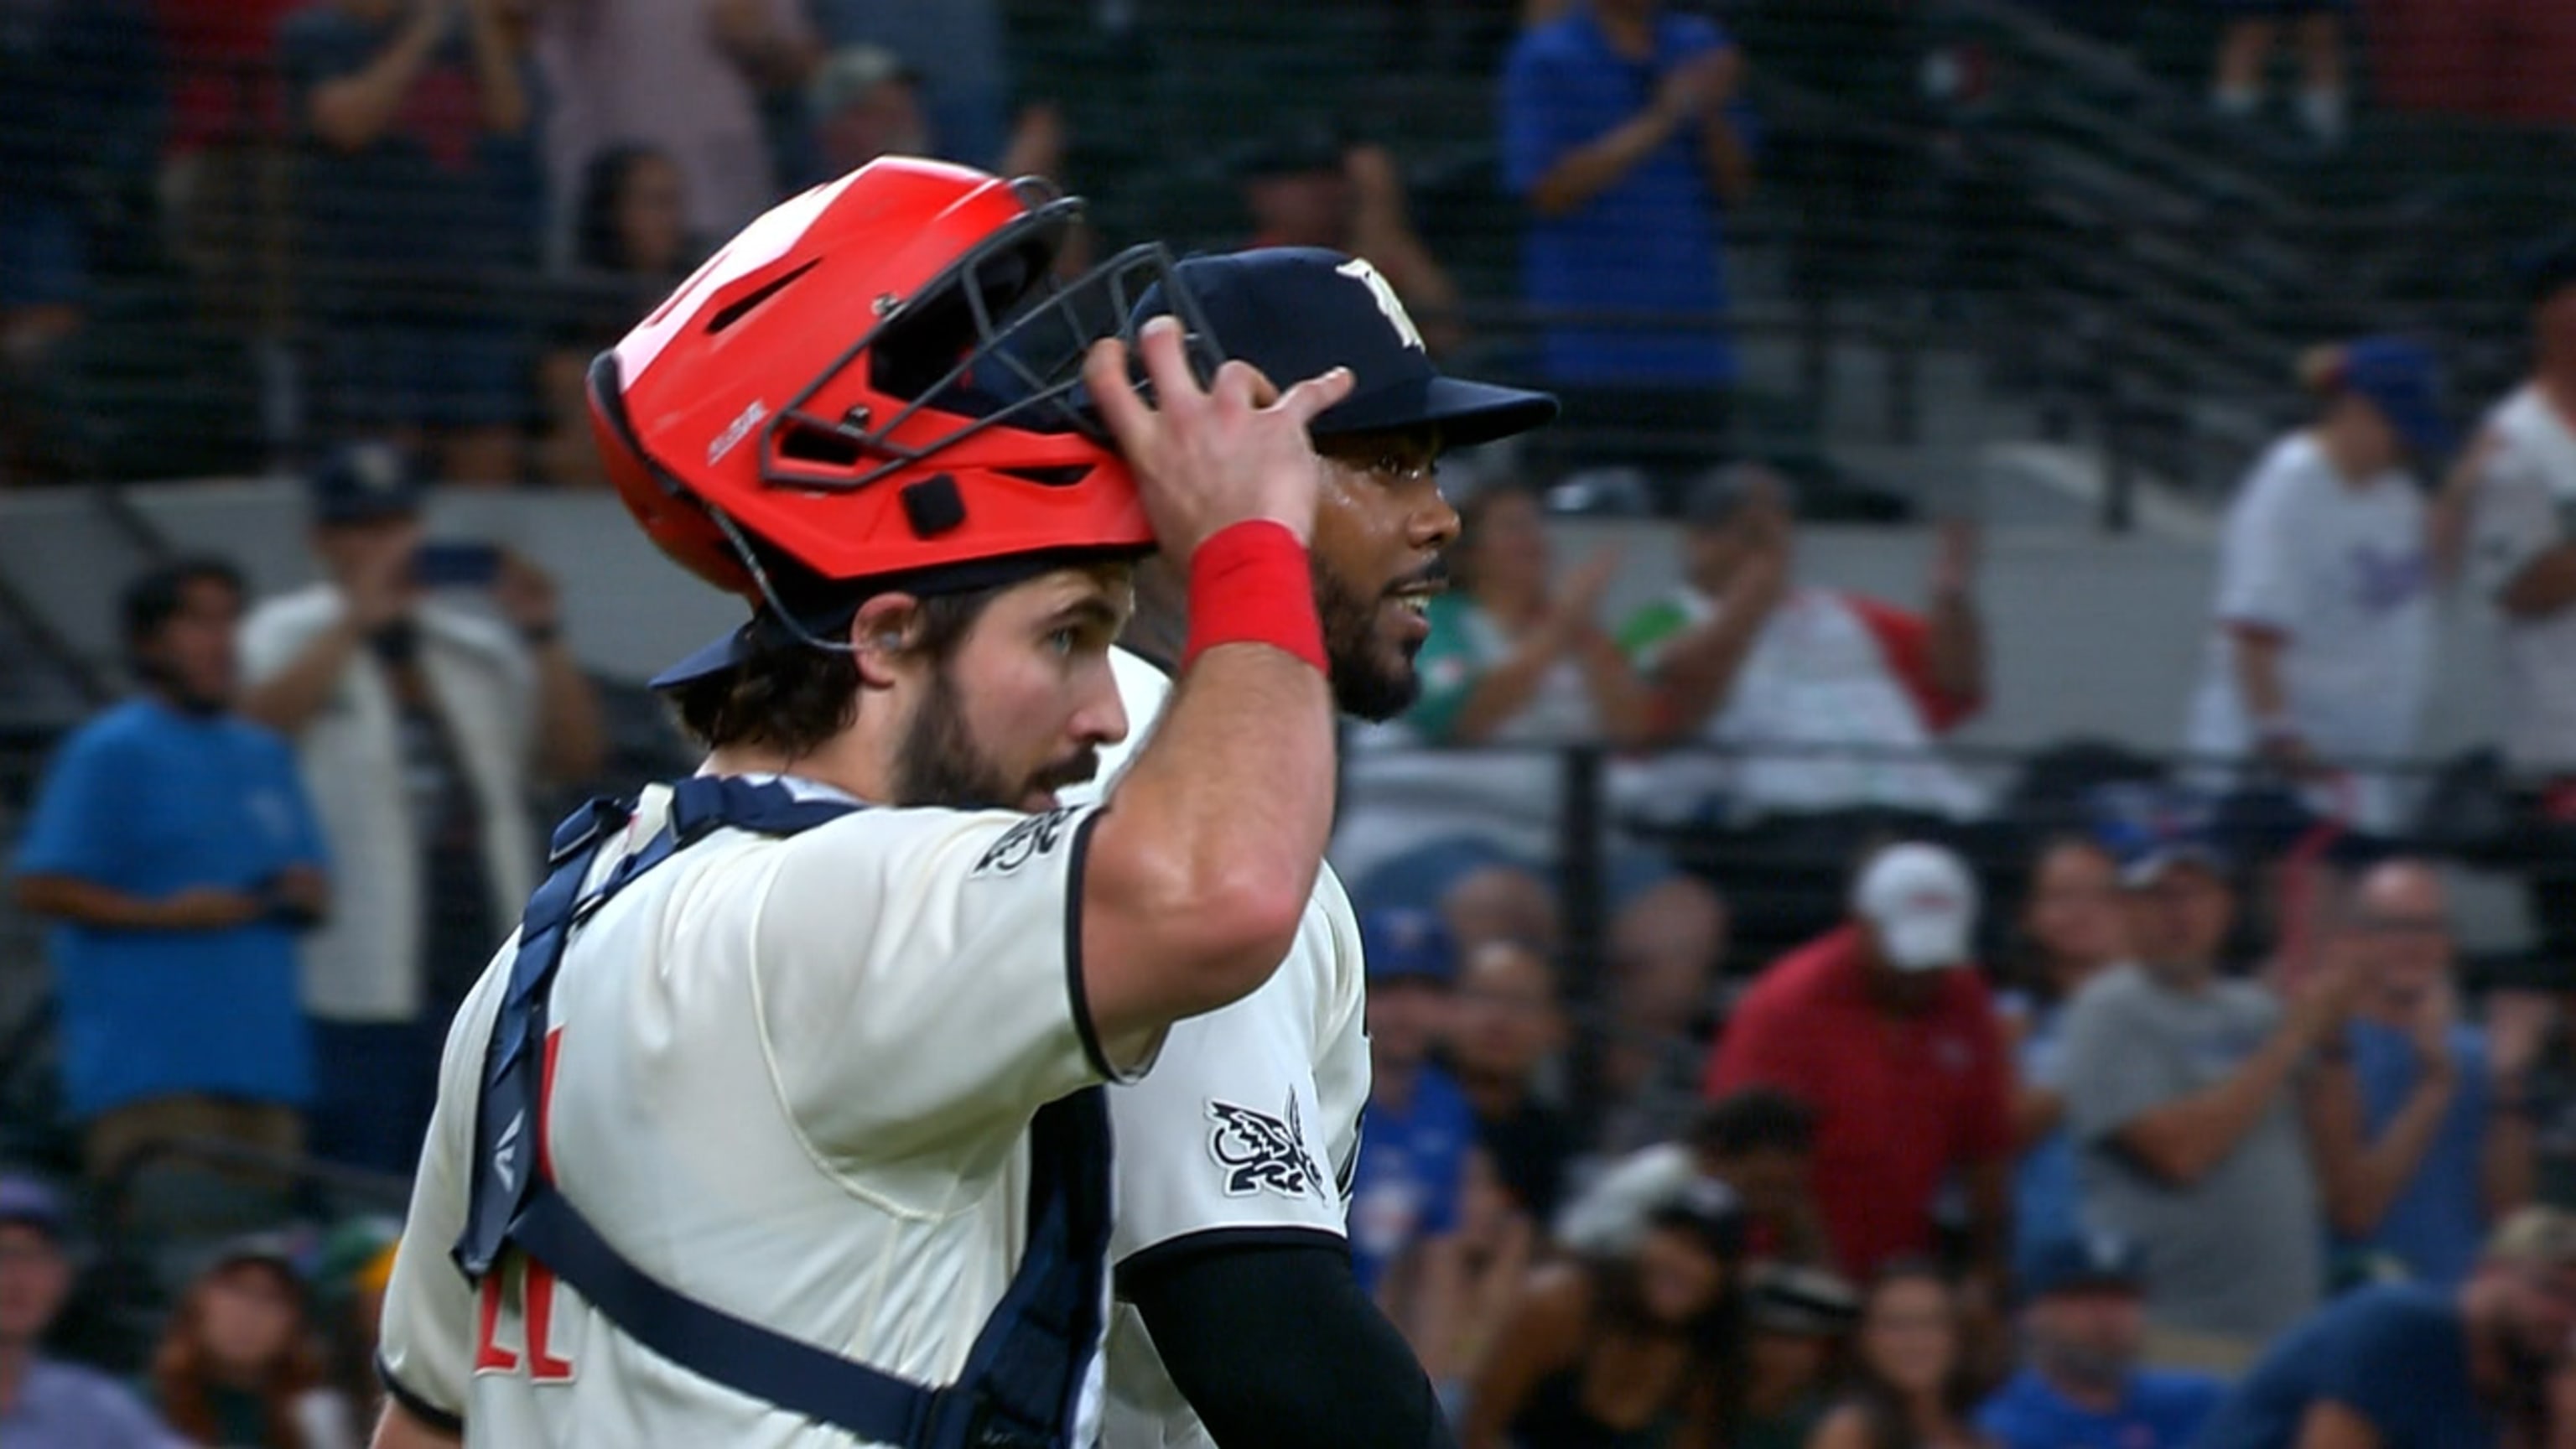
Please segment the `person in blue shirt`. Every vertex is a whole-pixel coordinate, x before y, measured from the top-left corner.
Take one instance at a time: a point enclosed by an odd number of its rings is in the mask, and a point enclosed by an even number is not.
[[[1983,1404],[1977,1415],[1977,1425],[2003,1449],[2180,1449],[2191,1442],[2225,1393],[2220,1379],[2201,1373],[2143,1368],[2138,1365],[2146,1334],[2143,1249],[2132,1240],[2108,1233],[2057,1238],[2032,1250],[2023,1260],[2025,1367]]]
[[[284,1154],[302,1149],[301,1111],[313,1093],[311,1049],[299,1000],[296,933],[321,919],[328,901],[318,829],[286,743],[231,713],[237,675],[234,637],[245,597],[241,576],[217,559],[186,559],[158,567],[129,584],[122,598],[123,640],[144,692],[75,730],[50,766],[14,865],[19,904],[54,923],[50,941],[68,1107],[84,1127],[87,1169],[103,1175],[150,1141],[179,1136],[213,1136]]]
[[[72,1291],[75,1272],[68,1241],[71,1226],[58,1193],[33,1177],[0,1173],[0,1443],[11,1449],[184,1449],[186,1441],[162,1425],[119,1383],[96,1370],[50,1358],[42,1350],[43,1339]]]
[[[1445,1028],[1456,965],[1454,942],[1436,912],[1412,908],[1385,908],[1363,915],[1360,926],[1367,977],[1366,1023],[1372,1072],[1371,1091],[1349,1191],[1348,1232],[1355,1274],[1413,1346],[1436,1384],[1449,1394],[1464,1366],[1457,1361],[1465,1333],[1466,1274],[1459,1234],[1462,1200],[1479,1129],[1465,1094],[1429,1059]]]
[[[1502,84],[1502,140],[1507,188],[1527,209],[1523,254],[1524,299],[1542,317],[1542,372],[1563,394],[1571,417],[1598,426],[1670,421],[1708,432],[1723,426],[1727,391],[1737,378],[1737,359],[1721,320],[1728,303],[1722,268],[1722,212],[1751,194],[1750,114],[1739,104],[1744,68],[1741,52],[1711,19],[1668,13],[1660,0],[1579,0],[1563,16],[1526,29],[1509,55]]]
[[[2429,862],[2400,858],[2380,863],[2359,880],[2341,933],[2366,978],[2362,994],[2339,1042],[2322,1055],[2311,1118],[2330,1225],[2347,1260],[2391,1262],[2412,1280],[2449,1290],[2467,1279],[2489,1224],[2531,1199],[2536,1157],[2531,1123],[2524,1109],[2528,1062],[2491,1057],[2484,1032],[2458,1018],[2456,956],[2442,876]]]
[[[2227,1397],[2196,1440],[2195,1449],[2481,1449],[2546,1443],[2548,1386],[2569,1373],[2576,1325],[2576,1213],[2537,1205],[2517,1211],[2489,1236],[2475,1271],[2463,1286],[2447,1292],[2419,1284],[2375,1284],[2337,1299],[2281,1339]]]

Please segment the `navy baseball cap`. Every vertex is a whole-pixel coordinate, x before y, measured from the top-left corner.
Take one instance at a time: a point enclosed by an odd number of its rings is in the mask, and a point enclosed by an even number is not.
[[[1367,981],[1376,983],[1413,979],[1447,984],[1455,974],[1455,942],[1438,914],[1431,910],[1408,907],[1390,907],[1369,912],[1359,923]]]
[[[306,477],[312,517],[319,524],[349,524],[419,514],[428,484],[415,459],[404,449],[390,442],[372,441],[344,445],[330,452]]]
[[[2456,445],[2456,434],[2444,413],[2438,364],[2430,350],[2419,343],[2400,337],[2371,337],[2354,342],[2343,348],[2340,381],[2346,389],[2371,401],[2420,460],[2437,461],[2448,456]]]
[[[2153,884],[2168,869],[2185,864],[2198,865],[2224,878],[2231,863],[2217,842],[2216,821],[2208,803],[2198,795],[2160,785],[2137,782],[2122,782],[2097,787],[2086,796],[2094,840],[2118,863],[2123,884],[2133,889]]]
[[[2145,1257],[2143,1248],[2134,1240],[2111,1232],[2060,1237],[2039,1246],[2023,1275],[2022,1287],[2025,1298],[2091,1291],[2141,1291],[2144,1282]]]
[[[1321,248],[1262,248],[1183,260],[1175,269],[1225,356],[1250,363],[1282,388],[1342,365],[1352,369],[1357,383],[1350,396],[1314,419],[1309,430],[1316,436],[1438,427],[1443,448],[1473,446],[1536,428],[1556,418],[1559,402],[1549,394],[1448,377],[1432,365],[1421,337],[1390,284],[1365,260]],[[1138,322],[1169,310],[1158,287],[1147,291],[1134,310]]]

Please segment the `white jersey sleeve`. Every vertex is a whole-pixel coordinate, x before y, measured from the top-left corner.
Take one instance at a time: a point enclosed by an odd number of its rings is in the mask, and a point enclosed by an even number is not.
[[[1227,1229],[1305,1230],[1343,1237],[1348,1176],[1356,1156],[1358,1118],[1368,1090],[1367,1048],[1361,1025],[1364,986],[1356,925],[1346,896],[1329,871],[1320,875],[1288,961],[1261,989],[1222,1010],[1178,1024],[1167,1038],[1153,1076],[1110,1093],[1111,1115],[1117,1143],[1118,1213],[1112,1239],[1112,1261],[1121,1262],[1192,1235]]]
[[[751,977],[776,1085],[784,1103],[819,1151],[880,1161],[899,1158],[944,1139],[965,1123],[1016,1115],[1091,1083],[1127,1078],[1142,1062],[1114,1063],[1095,1035],[1085,1000],[1080,947],[1081,862],[1098,809],[1066,807],[1035,816],[931,810],[865,811],[798,836],[763,854]],[[744,889],[745,884],[710,881],[710,889]]]
[[[477,1295],[449,1254],[463,1230],[469,1201],[472,1142],[480,1072],[501,994],[499,973],[487,972],[452,1022],[441,1063],[437,1101],[424,1144],[403,1231],[386,1289],[379,1328],[379,1367],[392,1395],[423,1421],[451,1429],[466,1413],[477,1333]]]

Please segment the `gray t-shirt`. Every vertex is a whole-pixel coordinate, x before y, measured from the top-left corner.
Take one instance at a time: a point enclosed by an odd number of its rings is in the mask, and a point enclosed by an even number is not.
[[[2069,1131],[2078,1148],[2082,1211],[2089,1226],[2128,1235],[2146,1249],[2149,1314],[2156,1325],[2181,1331],[2267,1340],[2306,1316],[2319,1300],[2325,1270],[2319,1201],[2292,1093],[2281,1091],[2237,1148],[2193,1186],[2167,1184],[2122,1153],[2111,1141],[2121,1128],[2155,1108],[2196,1094],[2229,1078],[2277,1027],[2282,1011],[2270,992],[2247,982],[2216,981],[2191,994],[2173,990],[2137,965],[2123,965],[2088,982],[2067,1008],[2062,1059]]]

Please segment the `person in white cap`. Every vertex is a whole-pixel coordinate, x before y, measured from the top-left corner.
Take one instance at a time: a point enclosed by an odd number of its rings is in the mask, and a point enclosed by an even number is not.
[[[1763,1083],[1808,1101],[1819,1117],[1812,1183],[1834,1251],[1847,1272],[1865,1276],[1890,1259],[1929,1252],[1936,1246],[1935,1199],[1954,1174],[1967,1187],[1968,1232],[1979,1286],[1999,1292],[2009,1231],[2010,1070],[1987,990],[1971,962],[1979,898],[1972,875],[1955,853],[1931,844],[1905,842],[1866,858],[1849,894],[1850,921],[1769,967],[1744,995],[1727,1024],[1705,1086],[1711,1097]]]

